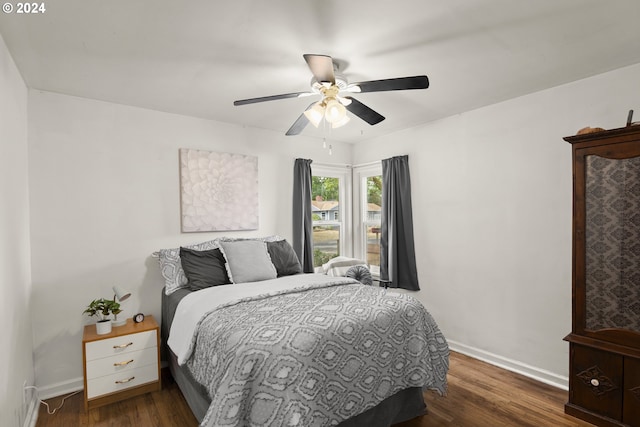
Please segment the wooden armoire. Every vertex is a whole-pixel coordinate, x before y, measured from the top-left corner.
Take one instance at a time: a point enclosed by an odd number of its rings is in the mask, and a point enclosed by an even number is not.
[[[573,213],[572,332],[564,339],[570,343],[569,398],[564,412],[600,426],[640,426],[640,126],[628,126],[623,128],[563,138],[573,146]]]

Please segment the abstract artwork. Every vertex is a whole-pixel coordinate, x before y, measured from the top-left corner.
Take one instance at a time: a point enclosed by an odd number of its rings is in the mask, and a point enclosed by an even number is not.
[[[198,232],[232,230],[258,230],[258,157],[252,156],[181,148],[180,154],[181,216],[182,232]]]

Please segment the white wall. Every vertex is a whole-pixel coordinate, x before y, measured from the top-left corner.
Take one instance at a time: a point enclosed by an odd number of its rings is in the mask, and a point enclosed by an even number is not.
[[[23,402],[23,383],[34,385],[34,375],[32,353],[33,347],[29,297],[31,292],[29,226],[27,123],[27,88],[12,59],[0,35],[0,235],[0,323],[2,330],[0,337],[0,411],[2,415],[1,424],[12,425],[23,425],[27,410]]]
[[[452,347],[560,385],[566,385],[568,370],[568,345],[561,339],[571,331],[571,253],[572,183],[571,146],[561,138],[587,126],[611,129],[625,126],[628,110],[635,108],[640,116],[640,64],[476,110],[374,140],[363,142],[354,147],[353,157],[356,164],[403,154],[409,154],[412,181],[413,211],[420,291],[417,295],[435,317]]]
[[[81,338],[83,325],[96,321],[81,314],[91,299],[112,296],[111,287],[116,284],[133,292],[133,297],[122,304],[128,318],[140,310],[159,319],[162,280],[155,258],[149,257],[155,250],[208,240],[223,235],[258,235],[279,234],[290,239],[293,162],[297,156],[326,162],[351,163],[351,147],[333,142],[333,155],[322,149],[322,142],[301,136],[287,137],[281,134],[109,103],[31,90],[29,97],[29,133],[33,298],[33,313],[36,379],[46,395],[55,395],[82,386]],[[258,156],[259,179],[260,229],[255,231],[238,233],[180,233],[179,147],[246,154]]]

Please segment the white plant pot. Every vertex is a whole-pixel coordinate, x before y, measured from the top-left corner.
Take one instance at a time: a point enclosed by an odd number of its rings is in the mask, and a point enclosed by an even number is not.
[[[110,319],[106,319],[108,320],[102,320],[97,322],[96,325],[96,330],[99,335],[107,334],[111,333],[112,329],[112,324]]]

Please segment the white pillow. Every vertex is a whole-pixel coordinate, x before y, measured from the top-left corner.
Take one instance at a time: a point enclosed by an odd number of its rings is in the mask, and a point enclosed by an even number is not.
[[[219,241],[220,249],[226,261],[226,267],[229,278],[233,283],[238,283],[253,282],[277,278],[277,271],[271,260],[266,243],[260,240],[240,240],[238,241]]]
[[[327,275],[337,277],[344,276],[351,266],[362,265],[367,266],[366,262],[362,260],[342,256],[337,257],[333,258],[326,263],[322,265],[323,272]]]

